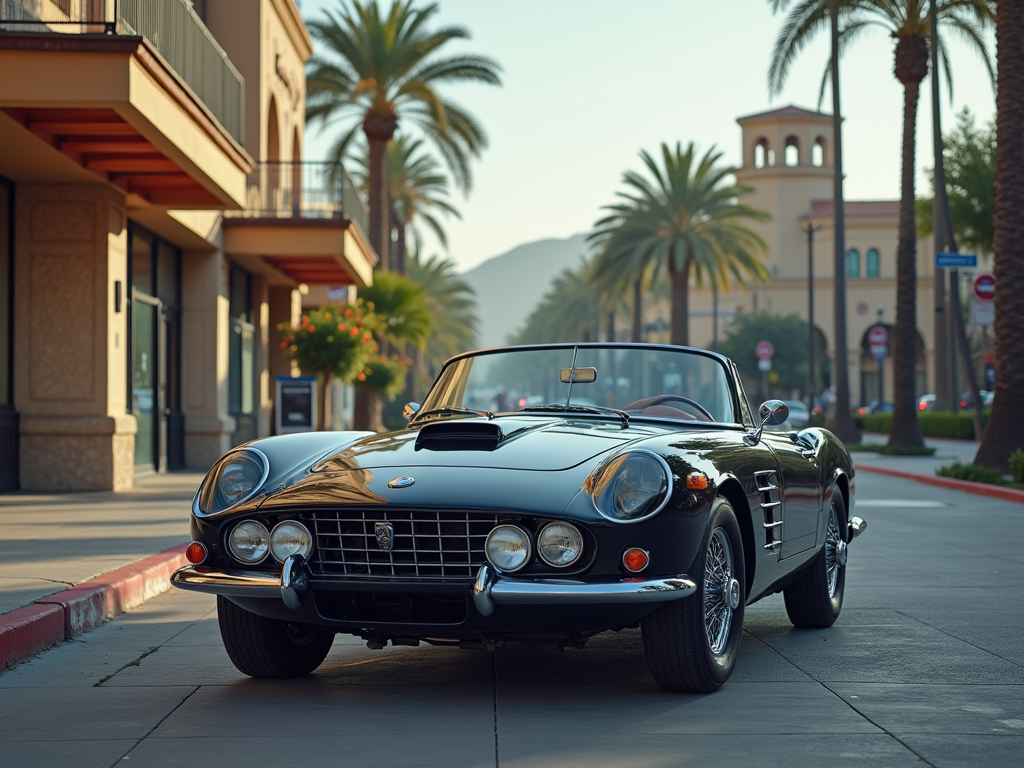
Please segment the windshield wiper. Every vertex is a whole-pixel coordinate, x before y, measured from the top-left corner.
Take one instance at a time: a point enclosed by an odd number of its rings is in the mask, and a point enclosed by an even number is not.
[[[526,406],[519,410],[526,411],[568,412],[601,414],[608,413],[616,415],[622,420],[623,426],[628,426],[630,417],[628,413],[622,410],[614,408],[594,405],[595,406],[589,406],[569,404],[570,405],[540,405]]]
[[[485,416],[489,419],[493,419],[494,415],[491,411],[483,411],[471,408],[457,407],[440,407],[417,413],[414,418],[414,420],[433,415],[441,416],[462,415],[468,415]]]

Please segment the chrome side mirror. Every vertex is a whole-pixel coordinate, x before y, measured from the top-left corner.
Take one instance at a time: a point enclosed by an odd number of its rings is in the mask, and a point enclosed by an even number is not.
[[[413,402],[408,402],[403,409],[403,416],[408,422],[417,414],[421,407],[419,403]]]
[[[774,425],[782,423],[788,418],[789,413],[789,409],[785,402],[778,400],[770,400],[763,402],[759,409],[760,422],[758,425],[755,433],[746,435],[744,439],[749,445],[755,445],[761,440],[763,432],[764,426],[768,424]]]

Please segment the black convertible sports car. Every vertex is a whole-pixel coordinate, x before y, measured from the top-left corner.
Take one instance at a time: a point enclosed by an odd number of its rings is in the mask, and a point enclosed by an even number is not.
[[[219,625],[228,654],[240,672],[256,677],[290,677],[310,673],[322,663],[337,632],[361,636],[371,648],[428,643],[495,650],[510,640],[578,646],[601,631],[640,626],[649,667],[656,682],[670,691],[714,691],[730,677],[738,654],[745,605],[782,590],[789,619],[799,627],[828,627],[842,607],[848,544],[866,525],[853,511],[855,470],[842,443],[822,428],[776,433],[764,427],[786,422],[787,406],[769,400],[754,414],[732,361],[702,349],[637,344],[562,344],[487,350],[448,360],[422,405],[408,405],[409,428],[388,434],[321,432],[263,438],[230,451],[211,469],[194,498],[187,566],[173,574],[174,586],[218,594]]]

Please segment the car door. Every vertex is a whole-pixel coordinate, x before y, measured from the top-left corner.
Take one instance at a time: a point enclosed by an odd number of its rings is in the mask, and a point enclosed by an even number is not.
[[[763,438],[778,460],[781,473],[782,487],[781,500],[783,509],[780,560],[799,553],[815,546],[821,506],[819,469],[815,450],[806,444],[793,441],[788,434],[764,432]]]

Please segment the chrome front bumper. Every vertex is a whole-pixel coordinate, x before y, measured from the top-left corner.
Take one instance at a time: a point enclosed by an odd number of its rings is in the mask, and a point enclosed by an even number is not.
[[[569,605],[661,602],[687,597],[697,591],[696,583],[686,575],[646,580],[638,578],[598,583],[561,579],[526,579],[503,576],[486,563],[479,569],[472,591],[474,605],[482,616],[494,614],[496,604],[521,605]],[[286,560],[279,577],[261,573],[242,571],[219,571],[201,566],[188,566],[178,569],[171,577],[172,585],[185,589],[228,596],[264,598],[281,598],[288,607],[295,609],[301,606],[310,580],[309,572],[300,556]]]

